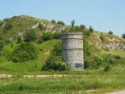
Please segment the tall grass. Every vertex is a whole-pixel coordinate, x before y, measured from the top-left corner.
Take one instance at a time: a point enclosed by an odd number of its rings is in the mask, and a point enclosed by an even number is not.
[[[0,93],[2,94],[6,93],[11,94],[29,94],[31,93],[36,94],[34,93],[41,94],[74,94],[80,93],[78,94],[86,94],[84,93],[90,94],[94,94],[96,91],[96,94],[100,94],[102,92],[107,92],[116,89],[121,89],[125,88],[125,76],[123,75],[89,75],[71,75],[73,76],[69,75],[71,76],[60,77],[56,77],[40,78],[16,78],[4,79],[0,79]],[[92,90],[91,92],[89,91]]]

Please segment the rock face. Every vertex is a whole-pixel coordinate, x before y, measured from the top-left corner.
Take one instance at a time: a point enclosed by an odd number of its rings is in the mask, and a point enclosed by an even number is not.
[[[107,44],[103,44],[110,49],[118,49],[125,50],[125,43],[105,43]]]
[[[73,70],[82,70],[84,67],[83,51],[83,37],[82,33],[65,33],[67,34],[63,34],[62,37],[62,54],[63,58],[67,63],[68,61],[69,67],[72,71]]]
[[[115,42],[115,41],[114,37],[111,42],[106,42],[104,43],[100,40],[102,39],[97,39],[92,41],[92,44],[94,44],[99,47],[102,48],[102,47],[106,47],[111,50],[118,49],[125,50],[125,42]]]

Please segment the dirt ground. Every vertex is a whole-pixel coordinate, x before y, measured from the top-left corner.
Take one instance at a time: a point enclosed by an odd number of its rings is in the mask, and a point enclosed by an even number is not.
[[[105,93],[108,94],[125,94],[125,90],[118,90],[120,91],[115,91],[111,93]]]

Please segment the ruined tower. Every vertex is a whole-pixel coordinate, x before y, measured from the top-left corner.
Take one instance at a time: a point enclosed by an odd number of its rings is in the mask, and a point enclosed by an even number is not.
[[[62,38],[62,54],[64,61],[68,62],[69,66],[70,69],[73,70],[80,70],[84,69],[84,65],[83,52],[83,34],[79,32],[80,33],[71,32],[73,33],[67,33],[63,34],[61,40]]]

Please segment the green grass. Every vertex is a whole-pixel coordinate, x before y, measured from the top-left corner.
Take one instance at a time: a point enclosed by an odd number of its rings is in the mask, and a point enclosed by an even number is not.
[[[10,44],[7,44],[3,50],[4,55],[6,56],[0,57],[0,74],[9,74],[16,75],[12,78],[0,78],[0,94],[103,94],[106,92],[108,92],[119,89],[125,89],[125,75],[124,77],[125,69],[125,51],[117,50],[109,50],[97,47],[98,46],[93,46],[93,41],[98,41],[100,38],[101,33],[94,31],[94,32],[90,34],[90,35],[86,40],[87,42],[92,44],[91,46],[89,43],[88,49],[89,47],[88,51],[90,51],[90,55],[88,56],[88,60],[93,60],[94,56],[101,57],[102,57],[109,54],[116,55],[120,56],[121,59],[117,59],[118,63],[111,65],[111,69],[107,72],[104,72],[104,69],[105,63],[97,69],[93,70],[94,69],[87,69],[83,71],[61,71],[63,72],[56,71],[41,71],[42,66],[50,55],[53,49],[54,45],[59,44],[57,43],[61,41],[59,40],[51,40],[41,43],[43,44],[38,44],[34,42],[33,43],[36,47],[38,51],[38,56],[36,60],[20,63],[15,63],[11,61],[9,61],[4,57],[8,57],[10,54],[18,44],[16,44],[16,40],[13,40],[13,47],[12,49]],[[39,22],[43,22],[44,23],[53,25],[54,24],[50,22],[46,20],[41,20],[26,16],[19,16],[19,17],[8,20],[12,23],[13,27],[8,32],[4,38],[12,36],[11,37],[13,38],[17,36],[17,33],[22,32],[20,31],[25,32],[26,29],[31,27]],[[105,33],[103,33],[104,41],[101,43],[105,43],[107,42],[111,43],[124,42],[125,40],[114,35],[110,35]],[[23,78],[23,74],[24,76],[25,74],[30,75],[30,74],[37,75],[66,75],[68,76],[61,77],[57,77],[37,78]],[[37,28],[36,30],[39,36],[41,36],[43,32]],[[55,24],[54,29],[64,27],[62,26],[57,24]],[[69,26],[63,26],[65,27],[69,28]],[[2,27],[0,27],[0,32],[2,29]],[[114,38],[117,40],[113,41],[113,39]]]
[[[114,90],[125,89],[125,76],[123,72],[125,72],[125,70],[117,69],[114,70],[115,71],[119,71],[119,70],[123,71],[122,74],[116,74],[112,72],[113,70],[112,70],[108,72],[104,72],[101,70],[97,70],[95,71],[91,70],[82,71],[83,72],[77,71],[70,71],[69,74],[71,74],[66,76],[60,77],[56,77],[38,78],[24,78],[20,76],[21,77],[14,76],[16,77],[10,78],[5,78],[0,79],[0,93],[3,94],[32,94],[30,93],[37,94],[105,94],[105,92],[110,92]],[[87,71],[88,71],[88,75],[87,72]],[[121,65],[120,67],[122,67]]]
[[[48,41],[47,41],[41,44],[37,44],[35,43],[33,44],[37,47],[38,51],[38,58],[35,60],[26,62],[18,63],[20,62],[16,63],[11,61],[7,61],[4,57],[3,59],[0,63],[0,73],[19,74],[37,74],[41,73],[41,69],[44,62],[45,64],[46,59],[50,56],[54,46],[55,45],[61,40],[50,40]],[[10,48],[10,45],[7,45],[4,50],[4,53],[10,53],[13,51],[10,51],[14,49]],[[15,46],[18,44],[14,44]]]
[[[15,74],[15,76],[11,78],[0,78],[0,93],[3,94],[32,94],[30,93],[37,94],[104,94],[107,92],[111,92],[115,90],[118,90],[125,89],[125,74],[124,76],[125,70],[125,65],[121,64],[120,64],[116,66],[112,66],[110,71],[106,72],[104,72],[104,68],[102,68],[95,70],[74,71],[68,71],[58,72],[51,71],[46,72],[42,71],[39,73],[35,73],[35,75],[40,74],[48,75],[46,74],[53,75],[65,75],[61,77],[52,77],[52,76],[44,78],[25,78],[24,79],[23,74]],[[24,71],[26,71],[25,68]],[[34,74],[34,71],[33,72]]]

